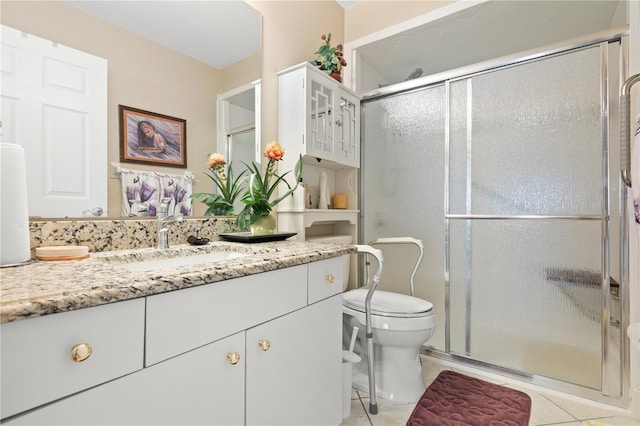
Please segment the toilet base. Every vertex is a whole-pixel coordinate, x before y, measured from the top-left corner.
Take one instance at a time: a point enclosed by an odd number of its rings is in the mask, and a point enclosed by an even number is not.
[[[374,344],[374,373],[376,392],[376,396],[394,403],[401,404],[416,403],[427,389],[422,376],[422,372],[419,349],[387,347],[382,350],[380,345]],[[366,354],[362,354],[362,361],[353,366],[353,387],[369,393],[368,364]]]

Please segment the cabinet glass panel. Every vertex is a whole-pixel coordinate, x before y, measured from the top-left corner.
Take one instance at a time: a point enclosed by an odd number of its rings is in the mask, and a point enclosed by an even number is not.
[[[339,150],[336,154],[342,158],[354,161],[357,160],[356,141],[357,112],[356,105],[351,101],[342,95],[340,98],[340,117],[336,123],[338,127],[338,134],[340,141]]]
[[[333,141],[333,127],[332,112],[333,98],[334,94],[332,89],[323,85],[316,81],[311,80],[311,146],[314,151],[319,151],[328,153],[332,153]]]

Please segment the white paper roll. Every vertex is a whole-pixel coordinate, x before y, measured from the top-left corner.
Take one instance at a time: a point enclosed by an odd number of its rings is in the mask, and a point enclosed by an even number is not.
[[[4,143],[0,143],[0,265],[6,265],[17,264],[28,261],[31,257],[27,200],[27,190],[24,149],[20,145]]]

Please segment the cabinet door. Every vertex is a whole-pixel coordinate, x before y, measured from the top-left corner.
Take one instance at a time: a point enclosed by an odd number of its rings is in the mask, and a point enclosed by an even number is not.
[[[326,84],[319,79],[314,78],[311,74],[308,79],[309,89],[310,90],[307,102],[307,110],[309,115],[307,119],[309,142],[307,146],[306,154],[320,158],[330,160],[334,160],[334,123],[336,119],[334,107],[335,86]]]
[[[341,423],[341,378],[342,348],[341,344],[342,298],[340,294],[254,328],[247,331],[246,425],[336,425]],[[259,341],[269,341],[263,348]]]
[[[359,147],[360,111],[359,100],[355,97],[341,90],[338,91],[336,111],[337,115],[335,122],[335,137],[336,145],[334,151],[335,161],[339,163],[354,167],[359,167]]]
[[[244,347],[244,331],[119,379],[59,401],[11,420],[6,424],[43,425],[242,425],[244,421],[244,376],[245,370]],[[227,358],[227,354],[236,352],[240,355],[239,361],[233,365]]]

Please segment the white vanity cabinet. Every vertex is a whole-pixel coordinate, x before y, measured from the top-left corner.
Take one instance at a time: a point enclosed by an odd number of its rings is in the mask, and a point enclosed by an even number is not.
[[[227,354],[244,346],[244,333],[239,333],[129,375],[77,394],[10,420],[5,424],[18,425],[75,425],[80,426],[101,425],[243,425],[244,391],[244,361],[240,360],[235,366],[227,362]]]
[[[279,141],[285,148],[287,154],[284,159],[294,164],[300,155],[325,160],[334,164],[328,167],[345,166],[359,168],[360,101],[356,95],[343,85],[308,63],[303,63],[278,73],[279,79]]]
[[[70,425],[125,424],[148,425],[204,424],[211,425],[307,424],[338,425],[341,421],[341,392],[342,316],[341,304],[342,260],[338,257],[305,264],[133,300],[144,314],[137,319],[145,332],[138,335],[138,371],[59,400],[8,420],[7,424],[61,424]],[[19,406],[20,412],[35,407],[39,403],[30,401]],[[3,376],[3,393],[12,392],[17,385],[15,381],[5,389]],[[46,329],[48,316],[38,318]],[[83,310],[89,316],[97,307]],[[103,318],[99,320],[108,324],[113,318]],[[145,349],[143,369],[142,345]],[[26,324],[33,320],[22,320]]]
[[[144,298],[127,301],[6,323],[0,327],[1,376],[0,415],[4,418],[134,372],[143,368],[144,333]]]
[[[341,407],[341,392],[337,387],[336,378],[341,378],[341,334],[334,331],[342,328],[342,295],[337,295],[254,328],[247,331],[246,366],[246,425],[328,425],[341,423],[341,415],[335,412],[335,407]]]

